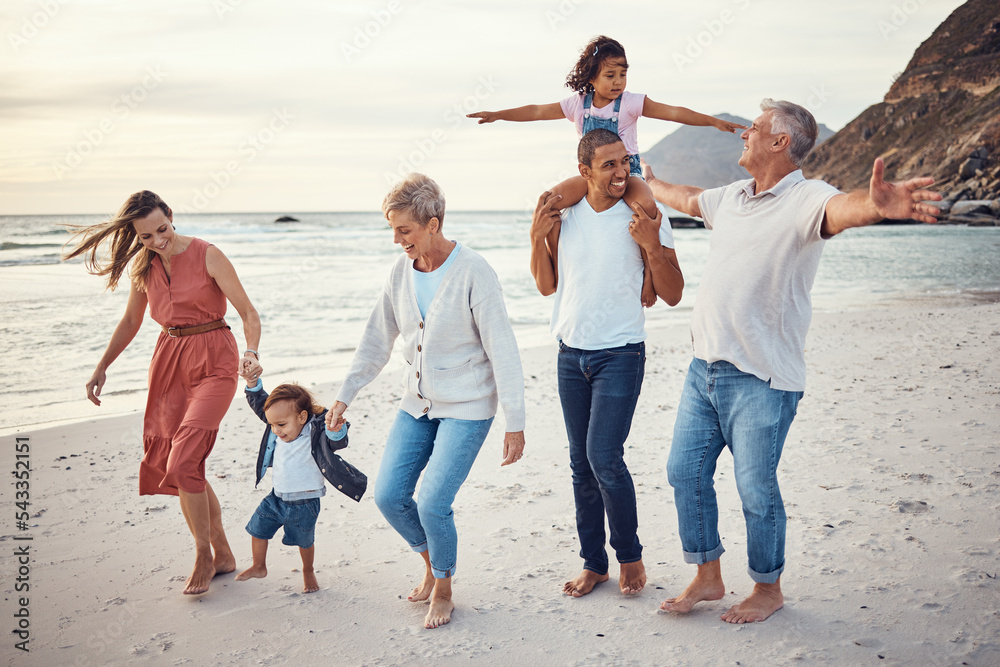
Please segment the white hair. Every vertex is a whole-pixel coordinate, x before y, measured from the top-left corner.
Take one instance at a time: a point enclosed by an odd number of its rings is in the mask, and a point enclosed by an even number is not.
[[[432,218],[437,218],[440,227],[443,223],[443,219],[445,211],[445,198],[439,185],[426,175],[418,173],[411,173],[404,180],[392,187],[383,200],[381,210],[388,220],[389,212],[398,211],[404,211],[408,213],[422,226],[426,226]]]
[[[770,98],[764,98],[760,105],[762,111],[772,111],[771,124],[771,134],[787,134],[790,139],[790,146],[788,152],[789,159],[797,166],[801,164],[812,149],[818,136],[818,126],[811,112],[799,105],[783,100],[776,101]]]

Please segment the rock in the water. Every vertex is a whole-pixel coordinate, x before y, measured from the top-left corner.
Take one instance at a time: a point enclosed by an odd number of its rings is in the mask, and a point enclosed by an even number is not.
[[[954,203],[950,210],[951,215],[989,214],[993,213],[990,200],[967,200]]]
[[[298,219],[291,216],[281,216],[274,221],[277,223],[282,223],[299,222]]]

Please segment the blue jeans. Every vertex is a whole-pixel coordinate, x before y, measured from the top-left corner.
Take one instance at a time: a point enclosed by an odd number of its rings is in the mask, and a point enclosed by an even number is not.
[[[637,515],[634,485],[623,457],[624,447],[644,375],[645,349],[644,342],[603,350],[582,350],[569,347],[560,342],[558,361],[558,389],[568,436],[578,533],[585,569],[604,575],[609,570],[606,550],[605,515],[610,529],[610,542],[619,563],[632,563],[641,560],[642,547],[637,536]]]
[[[786,514],[778,486],[777,469],[786,436],[803,393],[771,389],[770,384],[723,361],[709,363],[695,357],[689,367],[680,403],[667,465],[668,481],[674,489],[680,537],[686,563],[702,564],[718,559],[724,551],[718,531],[718,507],[713,478],[717,459],[727,446],[733,454],[735,477],[746,523],[749,575],[757,583],[776,583],[784,568]]]
[[[446,579],[454,574],[457,558],[457,536],[452,505],[459,489],[466,479],[488,433],[493,419],[475,420],[415,418],[400,409],[390,431],[374,489],[374,500],[384,517],[417,553],[428,551],[434,576]],[[423,470],[424,474],[418,503],[413,497],[417,481]]]
[[[277,497],[273,490],[261,501],[246,527],[247,532],[258,539],[268,540],[272,539],[280,527],[284,527],[282,543],[289,546],[296,546],[307,549],[314,544],[316,522],[321,509],[320,498],[315,498],[286,501]]]

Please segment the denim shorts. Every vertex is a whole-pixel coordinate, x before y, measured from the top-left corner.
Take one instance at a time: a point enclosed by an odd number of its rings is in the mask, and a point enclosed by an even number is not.
[[[273,538],[279,527],[284,527],[282,543],[289,546],[296,546],[306,549],[314,545],[315,527],[321,507],[320,498],[285,501],[275,496],[273,491],[262,500],[246,527],[247,532],[256,538],[266,540]]]

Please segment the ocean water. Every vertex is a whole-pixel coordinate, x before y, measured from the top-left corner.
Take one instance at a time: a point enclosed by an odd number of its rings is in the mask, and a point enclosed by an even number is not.
[[[124,310],[128,286],[107,293],[100,278],[88,275],[81,261],[59,262],[60,251],[70,235],[61,224],[92,224],[103,216],[0,216],[0,352],[4,380],[0,387],[0,434],[32,426],[135,411],[144,406],[148,364],[159,328],[149,317],[132,343],[109,370],[100,409],[86,401],[84,387]],[[297,213],[300,223],[274,224],[277,213],[179,215],[175,222],[180,233],[198,236],[218,246],[231,260],[262,319],[261,359],[269,384],[293,380],[308,384],[342,380],[375,298],[399,249],[379,213]],[[960,298],[962,294],[1000,291],[1000,228],[926,226],[883,226],[849,231],[827,244],[813,291],[814,310],[838,311],[881,307],[890,302],[918,298]],[[530,212],[448,212],[443,233],[482,254],[494,267],[503,285],[507,309],[521,347],[552,344],[547,327],[553,301],[538,294],[528,268]],[[688,321],[708,250],[710,231],[678,228],[674,234],[686,285],[683,301],[673,309],[661,303],[647,312],[648,327]],[[237,313],[231,307],[227,318],[243,350],[242,327]]]

